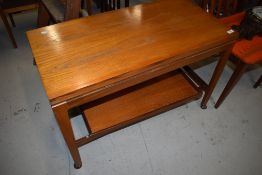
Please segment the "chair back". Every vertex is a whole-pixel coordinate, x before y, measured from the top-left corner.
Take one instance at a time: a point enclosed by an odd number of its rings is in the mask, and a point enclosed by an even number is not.
[[[64,5],[66,5],[67,1],[65,0],[58,0]]]
[[[101,12],[109,11],[113,10],[120,9],[121,5],[121,0],[103,0],[99,1],[101,2],[100,8],[101,6]],[[125,0],[124,3],[124,7],[129,7],[129,0]]]
[[[0,3],[5,13],[15,13],[17,12],[29,10],[37,8],[38,1],[36,0],[0,0]]]
[[[200,6],[204,9],[209,13],[217,17],[222,17],[231,15],[235,13],[237,9],[238,1],[239,0],[200,0]]]
[[[73,19],[78,18],[79,18],[81,3],[80,5],[81,0],[39,0],[40,2],[40,11],[42,7],[46,10],[43,11],[47,11],[50,15],[53,22],[57,23]]]

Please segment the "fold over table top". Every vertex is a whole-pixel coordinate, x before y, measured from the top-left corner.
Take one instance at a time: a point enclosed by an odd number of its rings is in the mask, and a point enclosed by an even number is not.
[[[46,27],[27,32],[28,37],[36,63],[48,97],[51,103],[60,103],[67,99],[76,97],[83,92],[90,92],[99,87],[108,85],[113,82],[132,76],[149,67],[170,59],[179,61],[181,59],[235,40],[237,35],[227,33],[228,29],[219,23],[217,19],[206,13],[188,0],[160,0],[153,3],[144,4],[75,20]]]

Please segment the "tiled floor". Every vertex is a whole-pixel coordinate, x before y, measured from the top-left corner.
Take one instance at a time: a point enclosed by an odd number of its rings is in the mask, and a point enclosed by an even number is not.
[[[35,28],[36,24],[36,12],[14,15],[17,26],[14,31],[18,44],[18,49],[13,49],[2,24],[0,24],[0,146],[0,175],[66,175],[71,174],[82,175],[162,175],[262,175],[262,92],[261,87],[255,89],[251,88],[255,81],[262,73],[261,67],[251,70],[245,74],[233,91],[218,110],[213,107],[215,101],[232,72],[231,67],[226,67],[222,77],[208,105],[208,109],[202,110],[199,106],[200,101],[196,101],[184,106],[180,107],[104,137],[81,148],[80,152],[83,162],[83,167],[77,171],[73,167],[73,163],[55,120],[41,83],[37,69],[32,63],[32,54],[25,35],[25,31]],[[215,64],[215,59],[209,59],[212,61],[195,70],[206,80],[209,80]],[[79,117],[73,121],[77,135],[83,134],[81,118]]]

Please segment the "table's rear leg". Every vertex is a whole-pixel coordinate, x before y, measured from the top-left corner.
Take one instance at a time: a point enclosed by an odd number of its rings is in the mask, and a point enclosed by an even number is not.
[[[231,54],[232,46],[230,48],[221,55],[221,57],[218,62],[211,79],[207,88],[205,91],[205,93],[201,103],[201,107],[202,109],[206,109],[207,107],[207,103],[216,85],[218,80],[219,80],[221,74],[224,69],[226,63],[228,59]]]
[[[77,169],[81,168],[82,164],[82,163],[78,148],[75,142],[75,139],[69,117],[68,112],[69,109],[66,103],[60,105],[52,107],[58,124],[69,149],[69,150],[74,161],[74,167]]]

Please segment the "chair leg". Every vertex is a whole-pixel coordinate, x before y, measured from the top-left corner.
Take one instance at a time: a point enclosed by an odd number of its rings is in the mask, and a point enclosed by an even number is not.
[[[41,2],[39,2],[38,13],[37,26],[40,27],[44,27],[49,25],[49,22],[50,16],[43,3]]]
[[[227,84],[219,98],[215,105],[215,108],[218,108],[222,103],[228,95],[239,80],[243,74],[247,66],[248,65],[244,63],[240,61],[239,61],[236,67],[236,68]]]
[[[125,7],[129,7],[129,0],[125,0]]]
[[[101,0],[100,3],[101,12],[105,12],[106,9],[104,0]]]
[[[8,33],[9,37],[11,40],[14,47],[15,48],[17,48],[17,45],[11,29],[5,14],[4,13],[1,7],[0,10],[0,15],[2,19]]]
[[[119,8],[121,7],[120,0],[117,0],[117,9],[121,9]]]
[[[262,83],[262,74],[256,83],[255,83],[253,87],[256,88]]]
[[[111,5],[109,1],[105,0],[101,0],[100,3],[101,12],[104,12],[112,10],[110,9],[110,5]]]
[[[11,14],[8,14],[9,17],[13,27],[16,27],[13,17],[13,14],[9,13]]]
[[[98,9],[101,8],[101,1],[103,0],[92,0]]]

